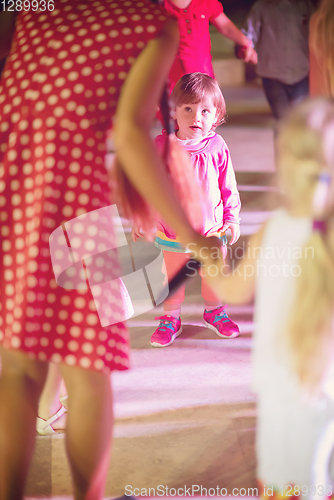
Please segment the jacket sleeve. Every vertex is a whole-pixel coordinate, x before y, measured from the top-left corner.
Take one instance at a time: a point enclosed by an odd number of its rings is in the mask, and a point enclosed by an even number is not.
[[[208,10],[209,15],[209,19],[211,22],[222,13],[223,13],[223,5],[217,0],[207,0],[205,3]]]
[[[229,222],[236,223],[240,223],[239,213],[240,213],[241,204],[234,171],[230,154],[228,147],[225,145],[221,164],[219,167],[219,186],[221,194],[221,199],[223,203],[223,223]]]

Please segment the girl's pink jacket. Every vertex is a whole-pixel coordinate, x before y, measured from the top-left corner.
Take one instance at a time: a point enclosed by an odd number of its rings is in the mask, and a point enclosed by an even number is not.
[[[194,146],[182,146],[190,153],[194,174],[202,186],[207,199],[205,204],[202,208],[204,223],[202,233],[206,235],[220,231],[226,222],[236,223],[240,222],[239,215],[241,204],[229,150],[224,140],[220,135],[214,133]],[[175,238],[175,234],[163,221],[159,221],[159,229],[169,238]],[[167,135],[159,135],[155,140],[159,151],[163,151],[164,145],[167,139]]]

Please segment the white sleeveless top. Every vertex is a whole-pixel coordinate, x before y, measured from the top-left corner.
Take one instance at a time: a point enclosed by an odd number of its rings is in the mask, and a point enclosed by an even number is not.
[[[299,274],[299,259],[304,251],[312,257],[312,249],[304,247],[311,235],[312,223],[309,217],[292,217],[284,210],[278,210],[268,222],[265,230],[261,247],[261,254],[257,264],[256,274],[257,278],[256,285],[255,320],[256,327],[253,354],[253,387],[256,392],[278,390],[286,391],[287,385],[291,388],[293,376],[289,367],[289,354],[281,341],[281,335],[288,318],[294,302],[296,278]]]
[[[253,386],[258,396],[258,421],[256,438],[257,460],[257,476],[264,484],[277,486],[279,493],[281,486],[290,484],[317,485],[317,495],[308,494],[304,500],[323,500],[321,485],[327,485],[328,461],[334,447],[334,392],[333,363],[324,381],[318,398],[308,398],[306,392],[302,390],[290,364],[290,353],[282,338],[282,334],[294,304],[296,280],[299,273],[299,259],[303,251],[312,258],[312,249],[305,247],[312,231],[312,220],[306,217],[293,217],[283,210],[278,210],[267,224],[261,245],[262,253],[257,265],[257,277],[255,315],[256,327],[253,354]],[[334,478],[334,468],[332,474]]]

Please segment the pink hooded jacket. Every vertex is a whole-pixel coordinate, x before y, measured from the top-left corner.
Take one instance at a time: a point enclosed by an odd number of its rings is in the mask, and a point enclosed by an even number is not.
[[[240,222],[239,215],[241,204],[229,150],[225,142],[219,134],[212,133],[195,145],[187,145],[183,146],[189,153],[191,157],[191,162],[194,169],[194,174],[199,181],[207,197],[206,203],[202,208],[204,221],[203,234],[206,235],[220,231],[226,222],[236,223]],[[173,238],[177,235],[162,221],[158,222],[158,230],[162,231],[168,238]],[[156,142],[159,152],[163,150],[165,142],[167,139],[167,135],[160,135],[156,138]]]

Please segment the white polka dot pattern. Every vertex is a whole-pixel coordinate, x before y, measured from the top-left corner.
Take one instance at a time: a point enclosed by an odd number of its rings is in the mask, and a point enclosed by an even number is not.
[[[55,9],[51,12],[22,11],[17,18],[11,53],[7,60],[0,84],[0,240],[2,260],[0,279],[0,341],[5,348],[22,349],[30,358],[107,372],[114,369],[122,370],[128,367],[128,334],[123,322],[105,328],[101,327],[87,277],[96,284],[100,282],[99,261],[72,270],[66,279],[73,280],[71,273],[77,274],[82,282],[81,290],[59,288],[53,274],[49,248],[49,236],[65,223],[71,236],[80,235],[80,216],[111,204],[107,173],[104,166],[105,142],[122,84],[133,62],[149,40],[156,34],[167,18],[159,8],[147,1],[125,0],[55,0]],[[84,259],[94,246],[101,244],[96,238],[96,227],[90,226],[86,248],[73,248]],[[110,292],[110,313],[117,315],[119,309],[118,298]],[[66,241],[59,241],[59,252],[63,251]],[[76,226],[68,222],[79,216]]]

